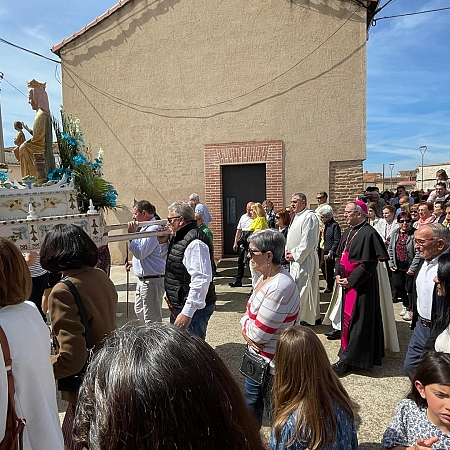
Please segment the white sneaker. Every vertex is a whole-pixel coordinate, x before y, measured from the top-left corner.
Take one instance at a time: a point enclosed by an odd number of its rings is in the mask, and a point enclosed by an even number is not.
[[[406,308],[404,305],[402,309],[399,313],[400,316],[404,316],[407,311],[406,312]]]
[[[406,321],[411,321],[412,319],[412,312],[408,311],[407,310],[403,317],[403,320]]]

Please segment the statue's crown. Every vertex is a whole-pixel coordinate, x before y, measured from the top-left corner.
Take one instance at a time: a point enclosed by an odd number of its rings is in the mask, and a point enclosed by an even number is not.
[[[39,88],[45,90],[46,86],[46,83],[41,83],[34,79],[29,82],[27,82],[27,87],[30,88]]]

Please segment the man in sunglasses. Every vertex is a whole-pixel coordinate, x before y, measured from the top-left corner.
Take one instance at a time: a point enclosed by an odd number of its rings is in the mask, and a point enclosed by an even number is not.
[[[210,318],[215,309],[216,295],[213,280],[213,263],[212,259],[213,251],[212,244],[209,237],[197,227],[194,210],[187,202],[177,201],[169,205],[167,221],[172,236],[158,236],[158,240],[161,245],[161,254],[166,256],[166,261],[164,281],[165,289],[171,310],[170,321],[176,326],[187,330],[205,340],[207,326]]]
[[[437,275],[438,261],[441,255],[448,252],[450,247],[450,230],[438,223],[423,224],[415,233],[414,239],[415,247],[418,250],[420,259],[413,286],[412,305],[413,314],[411,328],[413,332],[410,339],[404,363],[404,369],[409,378],[413,379],[416,368],[421,358],[423,349],[426,342],[429,337],[441,304],[443,299],[438,296],[434,279]]]
[[[328,196],[327,192],[323,191],[319,192],[318,192],[316,196],[316,200],[318,207],[315,212],[317,213],[317,209],[321,206],[327,204],[328,200]]]

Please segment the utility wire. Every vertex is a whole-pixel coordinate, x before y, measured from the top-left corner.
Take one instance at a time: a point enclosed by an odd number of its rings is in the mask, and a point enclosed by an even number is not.
[[[309,53],[283,72],[262,84],[256,87],[251,90],[231,98],[225,99],[215,103],[205,105],[182,108],[176,108],[160,107],[152,105],[143,105],[128,101],[119,97],[113,95],[108,92],[101,89],[94,85],[77,74],[73,69],[62,62],[61,66],[74,77],[101,95],[102,95],[119,104],[143,111],[153,110],[166,111],[181,111],[200,110],[222,105],[245,97],[258,91],[281,78],[305,61],[309,58],[322,47],[340,31],[361,8],[362,7],[357,7],[341,25],[322,42]]]
[[[28,96],[21,91],[11,83],[3,76],[2,79],[5,81],[16,90],[20,93],[26,98],[28,98]]]
[[[10,42],[2,38],[0,38],[0,42],[4,43],[11,46],[27,52],[37,56],[48,60],[56,63],[60,63],[60,61],[47,57],[41,54],[36,52],[17,45]]]
[[[442,8],[436,9],[421,11],[417,12],[407,13],[389,16],[380,17],[373,20],[372,25],[375,26],[377,21],[385,19],[388,19],[402,17],[416,15],[428,13],[442,11],[446,10],[450,10],[450,7],[446,7]]]

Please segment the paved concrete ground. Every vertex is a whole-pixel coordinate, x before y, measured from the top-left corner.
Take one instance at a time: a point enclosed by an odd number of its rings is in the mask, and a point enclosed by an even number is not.
[[[401,351],[397,353],[387,352],[382,367],[378,367],[371,371],[361,370],[344,378],[342,382],[352,398],[361,406],[358,416],[358,438],[361,450],[381,450],[380,441],[383,433],[392,418],[396,404],[407,394],[409,382],[402,369],[403,360],[410,334],[409,323],[402,320],[398,314],[402,304],[394,304]],[[218,271],[221,276],[215,279],[216,290],[218,299],[216,312],[212,316],[208,326],[207,341],[218,353],[242,386],[243,379],[238,370],[241,358],[245,348],[240,329],[239,321],[245,311],[245,306],[251,287],[250,279],[244,279],[246,282],[242,288],[229,288],[228,283],[234,279],[236,259],[225,259],[218,264]],[[119,326],[136,319],[133,309],[134,303],[135,277],[130,274],[129,297],[129,318],[126,314],[126,276],[122,266],[113,266],[111,272],[111,278],[116,286],[119,296],[117,315]],[[331,328],[321,325],[313,327],[327,350],[330,362],[336,362],[340,341],[328,341],[323,333]],[[326,311],[331,294],[321,294],[321,313]],[[164,320],[168,322],[169,312],[164,304]],[[61,418],[65,409],[63,402],[59,402]],[[263,427],[263,433],[268,436],[269,428]],[[321,280],[321,285],[325,288],[325,283]]]

